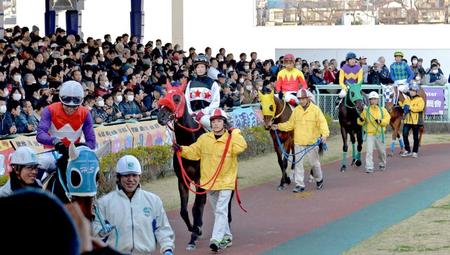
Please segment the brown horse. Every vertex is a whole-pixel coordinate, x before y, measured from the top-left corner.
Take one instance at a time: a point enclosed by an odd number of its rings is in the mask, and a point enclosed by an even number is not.
[[[261,104],[261,109],[264,116],[264,125],[266,129],[270,131],[274,146],[277,156],[279,165],[281,169],[282,175],[279,186],[278,186],[277,190],[284,190],[291,182],[290,178],[287,176],[286,171],[288,164],[288,158],[284,156],[282,151],[278,144],[277,140],[278,138],[283,146],[284,152],[294,154],[293,162],[295,162],[294,136],[293,131],[285,132],[279,131],[277,136],[274,130],[270,129],[271,125],[281,123],[288,121],[292,113],[290,106],[286,102],[281,100],[274,95],[273,91],[266,87],[260,92],[258,92]],[[295,169],[295,164],[292,164],[292,169]]]
[[[391,133],[392,138],[390,146],[390,151],[387,156],[393,156],[395,149],[395,143],[397,139],[399,140],[400,152],[401,154],[404,150],[404,144],[401,132],[401,130],[403,119],[403,110],[401,106],[400,106],[404,101],[406,99],[404,94],[398,91],[398,87],[394,86],[389,86],[384,89],[388,89],[391,91],[388,102],[385,103],[385,106],[389,113],[391,117],[390,121],[390,125],[392,129],[392,135]],[[425,105],[426,110],[426,94],[423,88],[419,88],[418,95],[424,99]],[[419,147],[421,142],[423,134],[425,130],[423,124],[419,130]],[[397,101],[395,99],[397,94],[398,96]]]

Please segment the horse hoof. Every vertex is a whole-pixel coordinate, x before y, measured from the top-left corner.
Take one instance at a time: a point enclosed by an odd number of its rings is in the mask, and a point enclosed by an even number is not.
[[[387,154],[387,157],[393,157],[393,153],[391,152]]]
[[[351,165],[352,166],[354,166],[356,162],[356,159],[353,159]]]
[[[286,188],[282,185],[281,185],[277,187],[277,191],[282,191]]]
[[[196,249],[196,244],[188,244],[186,248],[187,251],[192,251]]]
[[[358,159],[358,160],[355,161],[355,165],[358,167],[362,165],[362,161]]]
[[[345,172],[346,170],[346,166],[341,166],[340,171],[341,172]]]

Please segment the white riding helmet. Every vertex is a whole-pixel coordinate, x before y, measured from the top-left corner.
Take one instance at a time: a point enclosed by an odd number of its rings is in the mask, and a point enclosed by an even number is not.
[[[39,164],[35,150],[32,149],[28,147],[19,147],[11,156],[11,164],[19,165],[28,166],[38,165]]]
[[[123,175],[132,174],[138,174],[140,175],[142,173],[141,166],[137,158],[131,155],[126,155],[122,157],[121,157],[117,163],[116,168],[116,173],[119,174]]]
[[[83,101],[84,96],[84,92],[82,87],[80,83],[72,80],[73,81],[68,81],[63,83],[59,92],[60,101],[65,105],[72,106],[80,106]]]
[[[379,94],[375,91],[373,91],[369,93],[368,98],[370,99],[374,98],[379,99]]]

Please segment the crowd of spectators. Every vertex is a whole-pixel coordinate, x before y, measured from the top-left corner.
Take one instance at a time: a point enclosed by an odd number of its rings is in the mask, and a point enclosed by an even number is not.
[[[67,35],[64,29],[58,27],[54,34],[42,36],[38,27],[33,26],[31,32],[28,27],[17,26],[5,30],[4,39],[0,39],[0,135],[35,132],[42,109],[51,103],[59,101],[58,90],[63,81],[72,80],[80,82],[84,88],[85,94],[83,105],[90,109],[95,124],[109,123],[121,119],[138,119],[157,115],[157,101],[165,92],[166,83],[170,82],[175,86],[187,81],[194,75],[193,60],[198,53],[204,53],[210,62],[208,76],[217,81],[221,88],[221,106],[225,109],[258,102],[258,91],[264,86],[275,86],[277,72],[282,68],[283,58],[260,60],[256,52],[251,52],[249,56],[242,52],[237,59],[223,47],[214,55],[210,46],[200,52],[192,46],[185,52],[179,44],[174,45],[157,40],[141,44],[136,36],[124,34],[113,39],[107,33],[102,40],[89,37],[84,40],[77,35]],[[314,85],[337,84],[339,80],[339,69],[345,62],[338,63],[335,59],[308,62],[306,59],[296,58],[295,67],[302,71],[310,89],[314,90]],[[425,69],[422,59],[413,56],[410,61],[412,70],[416,73],[417,81],[423,84],[444,85],[447,81],[436,58],[431,61],[429,68]],[[389,68],[382,56],[370,67],[366,62],[366,57],[360,56],[359,63],[364,69],[364,82],[371,84],[390,84]]]

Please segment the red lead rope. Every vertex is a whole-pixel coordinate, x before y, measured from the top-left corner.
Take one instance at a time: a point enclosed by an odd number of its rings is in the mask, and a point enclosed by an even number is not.
[[[215,183],[222,169],[224,161],[226,157],[229,147],[231,140],[231,134],[230,134],[228,139],[227,140],[224,152],[221,158],[221,160],[214,174],[210,180],[204,184],[203,185],[197,184],[189,177],[182,163],[182,160],[180,151],[176,152],[177,159],[179,163],[181,169],[183,180],[187,188],[193,193],[197,195],[202,195],[206,194],[211,190]],[[239,206],[244,212],[248,211],[242,206],[238,189],[238,181],[236,176],[235,182],[235,186],[236,198]],[[207,185],[212,182],[211,186],[207,189],[203,191],[199,192],[195,190],[190,187],[190,184],[192,184],[196,187],[201,188]]]
[[[175,121],[175,125],[176,123],[179,127],[188,132],[192,132],[192,133],[196,132],[202,128],[203,127],[202,124],[194,119],[194,122],[196,122],[198,127],[196,128],[189,128],[182,125],[177,121]]]

